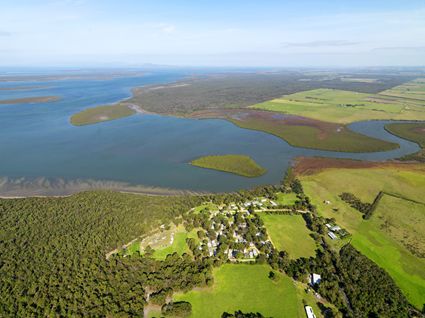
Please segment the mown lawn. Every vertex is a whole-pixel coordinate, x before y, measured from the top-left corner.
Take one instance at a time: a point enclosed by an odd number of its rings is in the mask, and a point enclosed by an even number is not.
[[[397,95],[397,97],[387,96],[376,94],[369,94],[333,89],[314,89],[284,96],[262,103],[252,106],[253,108],[262,109],[292,114],[329,122],[345,124],[357,121],[376,119],[415,120],[425,119],[425,114],[423,111],[424,102],[419,100],[412,100],[400,98],[405,96]],[[425,88],[425,82],[416,85]],[[384,93],[388,95],[388,90]]]
[[[415,255],[405,246],[412,240],[419,244],[424,241],[425,235],[421,228],[425,222],[425,208],[402,199],[396,199],[384,197],[370,220],[363,220],[360,212],[350,207],[337,196],[342,192],[352,192],[364,202],[371,202],[379,191],[383,191],[420,202],[425,203],[424,193],[425,185],[425,167],[418,165],[412,165],[412,170],[407,169],[406,166],[362,169],[328,169],[315,174],[301,177],[306,194],[312,199],[313,204],[317,205],[319,213],[327,217],[334,217],[338,224],[350,231],[352,235],[352,244],[361,252],[387,271],[401,289],[411,303],[421,309],[425,298],[425,259]],[[331,200],[331,205],[324,204],[323,200]]]
[[[214,269],[214,283],[213,287],[175,295],[175,301],[189,301],[192,305],[192,317],[221,317],[223,312],[233,312],[240,309],[244,312],[259,312],[266,317],[299,317],[299,308],[301,300],[297,296],[297,291],[291,279],[287,276],[282,274],[278,274],[279,279],[276,282],[269,279],[268,275],[271,269],[268,265],[226,264],[218,268]]]
[[[261,217],[265,224],[268,233],[275,247],[280,251],[284,250],[288,252],[290,258],[295,259],[301,257],[307,257],[314,256],[316,247],[315,241],[310,236],[311,231],[306,227],[304,219],[299,215],[282,215],[261,213]]]
[[[266,171],[266,169],[262,167],[251,158],[251,157],[243,155],[232,155],[218,155],[201,157],[191,161],[191,164],[198,167],[222,171],[232,173],[246,177],[257,177],[263,175]]]

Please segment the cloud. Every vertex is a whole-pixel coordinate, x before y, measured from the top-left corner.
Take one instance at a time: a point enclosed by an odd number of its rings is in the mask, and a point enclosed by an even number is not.
[[[399,46],[397,47],[378,47],[373,49],[372,51],[402,51],[417,52],[421,52],[425,51],[425,46]]]
[[[282,46],[287,48],[298,47],[312,48],[319,47],[338,47],[351,46],[359,44],[360,42],[349,41],[345,40],[329,40],[325,41],[320,41],[298,42],[286,42],[282,43]]]
[[[88,2],[85,0],[62,0],[58,1],[55,1],[51,4],[56,5],[61,5],[76,6],[80,6],[85,4]]]
[[[154,27],[162,32],[167,34],[172,33],[176,30],[176,27],[174,25],[166,23],[160,23],[156,25],[154,25]]]

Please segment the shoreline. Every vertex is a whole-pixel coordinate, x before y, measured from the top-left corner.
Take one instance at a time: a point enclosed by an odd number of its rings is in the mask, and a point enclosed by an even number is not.
[[[67,197],[83,192],[92,191],[111,191],[138,195],[159,196],[201,195],[213,193],[206,191],[198,191],[186,189],[174,189],[143,185],[134,185],[124,182],[102,180],[86,179],[65,180],[60,178],[50,179],[41,177],[33,179],[19,178],[14,179],[6,177],[0,177],[0,199],[15,199],[35,197],[46,198],[56,197],[60,198]]]

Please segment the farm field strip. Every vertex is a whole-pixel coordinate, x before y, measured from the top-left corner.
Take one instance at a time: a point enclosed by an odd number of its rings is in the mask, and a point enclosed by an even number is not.
[[[332,89],[316,89],[292,94],[251,106],[251,108],[262,109],[307,117],[318,120],[343,124],[348,124],[356,121],[378,119],[387,120],[425,120],[425,100],[420,100],[412,101],[401,96],[395,96],[395,98],[378,94],[370,94]]]
[[[343,191],[353,193],[364,202],[371,202],[380,190],[419,202],[424,202],[423,193],[425,186],[425,170],[418,165],[412,165],[412,170],[407,169],[405,165],[401,165],[399,170],[397,166],[380,168],[348,169],[326,169],[312,174],[300,176],[306,193],[318,207],[319,213],[326,217],[334,219],[352,234],[352,244],[361,252],[387,271],[411,302],[420,309],[425,298],[425,260],[417,256],[424,248],[423,224],[425,224],[425,211],[423,205],[391,196],[385,195],[379,204],[377,209],[369,220],[363,220],[360,212],[354,209],[340,199],[339,194]],[[324,204],[323,200],[328,200],[333,203],[329,205]],[[416,232],[415,239],[411,237]],[[413,254],[414,248],[418,253]],[[349,183],[343,182],[350,179]]]

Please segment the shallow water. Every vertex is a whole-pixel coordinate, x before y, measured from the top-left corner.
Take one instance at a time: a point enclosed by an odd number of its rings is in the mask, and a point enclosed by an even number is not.
[[[0,87],[10,87],[23,85],[34,86],[49,86],[27,91],[0,91],[0,99],[20,98],[30,96],[59,95],[61,100],[50,103],[12,105],[0,105],[0,176],[34,178],[38,177],[61,178],[66,180],[83,179],[111,180],[151,186],[183,189],[213,191],[228,191],[264,184],[277,184],[293,158],[299,156],[322,156],[374,160],[382,160],[395,158],[420,150],[416,144],[396,137],[386,132],[383,127],[387,121],[374,121],[353,123],[351,129],[375,137],[399,143],[401,147],[393,151],[361,154],[321,151],[292,147],[279,138],[265,133],[240,128],[225,120],[213,119],[204,120],[186,119],[155,115],[137,115],[113,121],[75,128],[69,122],[69,117],[82,109],[96,105],[115,102],[130,96],[130,89],[135,86],[175,81],[189,73],[181,71],[161,71],[134,78],[118,78],[107,80],[66,80],[42,82],[0,82]],[[221,172],[194,167],[188,164],[193,158],[204,155],[230,153],[245,154],[252,157],[269,171],[263,176],[251,179]]]

